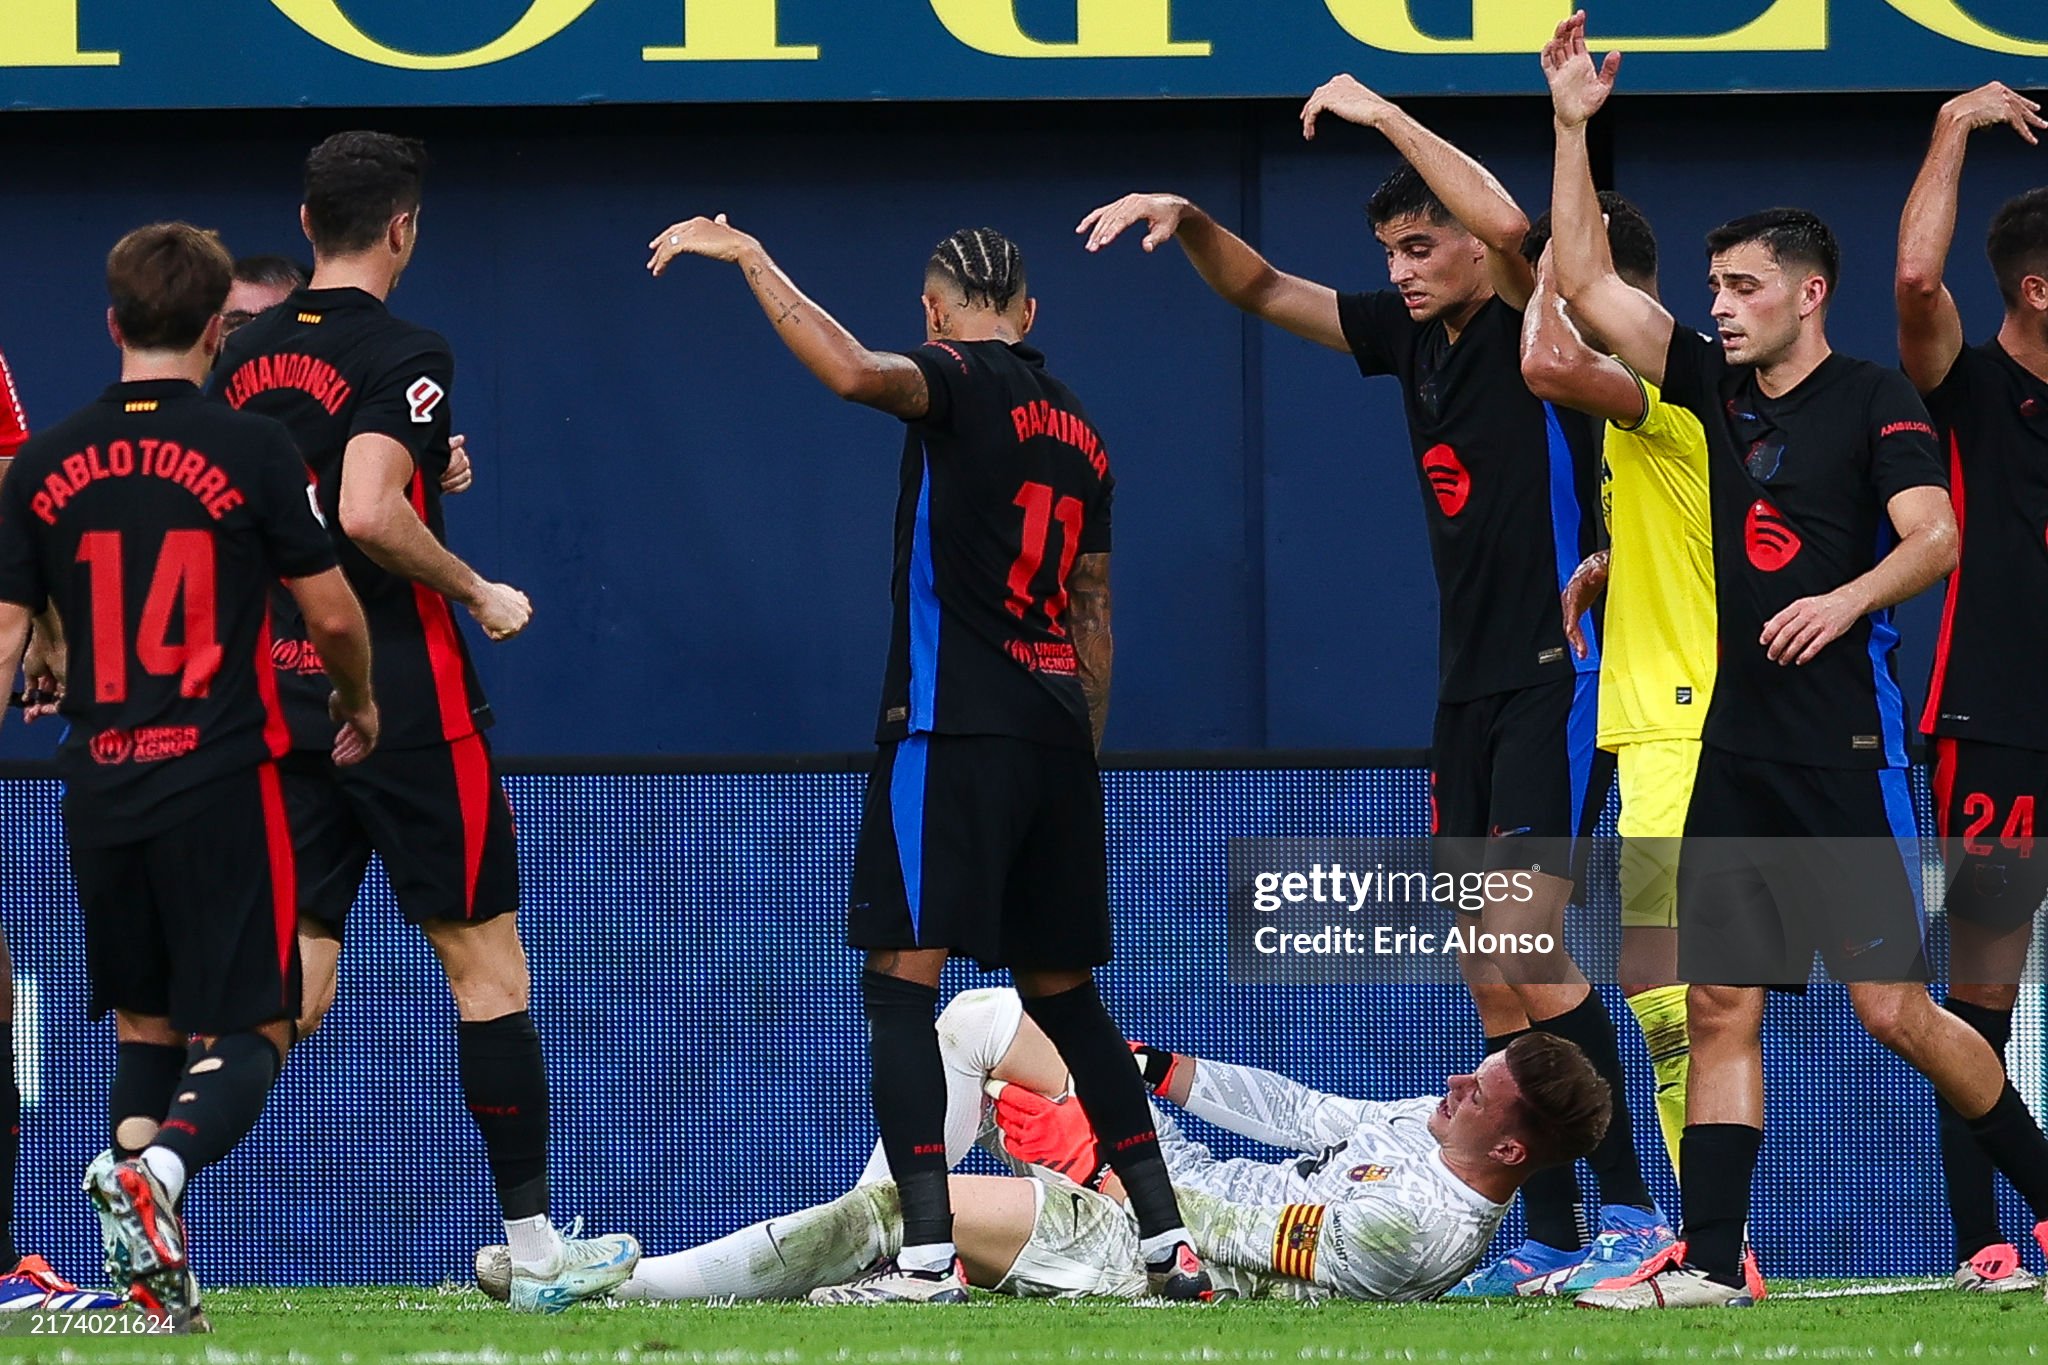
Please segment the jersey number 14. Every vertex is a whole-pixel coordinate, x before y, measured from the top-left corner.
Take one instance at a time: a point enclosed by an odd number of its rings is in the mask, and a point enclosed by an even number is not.
[[[176,529],[167,531],[152,572],[134,642],[135,659],[149,676],[179,677],[181,697],[205,698],[221,663],[222,651],[217,634],[215,548],[211,531]],[[128,655],[123,532],[94,530],[81,536],[76,559],[87,567],[91,585],[93,696],[100,703],[121,704],[128,696]],[[180,640],[169,639],[174,608],[182,606]]]

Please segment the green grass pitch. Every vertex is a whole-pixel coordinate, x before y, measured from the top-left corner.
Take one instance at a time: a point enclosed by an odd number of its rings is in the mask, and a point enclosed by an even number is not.
[[[2022,1359],[2048,1353],[2048,1306],[2034,1293],[1987,1298],[1936,1290],[1803,1297],[1840,1286],[1787,1283],[1756,1310],[1606,1316],[1553,1303],[1384,1306],[1236,1303],[1197,1308],[1091,1303],[1024,1303],[987,1296],[960,1308],[813,1309],[800,1305],[585,1305],[556,1318],[519,1318],[471,1291],[405,1289],[219,1290],[207,1298],[214,1334],[180,1339],[59,1336],[0,1336],[0,1359],[120,1365],[186,1360],[212,1365],[361,1365],[378,1360],[434,1365],[625,1365],[670,1361],[709,1365],[973,1365],[983,1362],[1135,1362],[1225,1365],[1229,1362],[1792,1361]]]

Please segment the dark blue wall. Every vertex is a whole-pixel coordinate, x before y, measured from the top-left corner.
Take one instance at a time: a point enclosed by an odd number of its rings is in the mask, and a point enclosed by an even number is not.
[[[460,362],[454,409],[478,456],[480,483],[449,516],[457,551],[533,594],[537,623],[516,643],[478,649],[508,753],[806,752],[860,747],[868,736],[885,638],[888,536],[899,428],[829,397],[783,352],[731,268],[696,262],[650,284],[642,243],[677,216],[726,210],[871,345],[916,344],[918,270],[931,243],[957,225],[991,222],[1021,240],[1042,302],[1039,342],[1092,406],[1119,474],[1116,691],[1109,743],[1120,748],[1423,746],[1434,673],[1434,598],[1397,398],[1389,381],[1361,382],[1348,359],[1245,321],[1206,292],[1175,252],[1087,257],[1070,235],[1083,211],[1129,188],[1176,188],[1251,232],[1281,266],[1350,288],[1385,279],[1360,206],[1391,158],[1373,136],[1342,128],[1305,147],[1283,105],[1130,104],[485,113],[9,116],[0,339],[41,423],[88,399],[114,372],[101,321],[100,260],[117,234],[148,219],[181,216],[219,228],[237,252],[296,250],[297,162],[319,135],[364,120],[429,136],[436,158],[419,257],[395,304],[450,336]],[[1896,215],[1923,146],[1932,99],[1733,100],[1625,102],[1613,125],[1615,178],[1651,212],[1667,243],[1666,293],[1682,320],[1706,320],[1695,242],[1717,220],[1773,201],[1810,203],[1837,223],[1848,255],[1836,344],[1884,360],[1895,356],[1888,286]],[[1539,103],[1471,100],[1423,104],[1423,116],[1482,155],[1534,212],[1548,190],[1549,120]],[[1973,339],[1995,327],[1998,305],[1975,243],[1997,199],[2043,176],[2008,134],[1988,133],[1975,153],[1954,275]],[[1909,696],[1920,691],[1934,613],[1922,602],[1907,618]],[[15,728],[0,754],[44,747]]]

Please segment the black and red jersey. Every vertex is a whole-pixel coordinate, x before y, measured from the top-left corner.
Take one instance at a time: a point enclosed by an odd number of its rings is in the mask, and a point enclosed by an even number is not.
[[[129,842],[177,821],[176,799],[199,785],[282,755],[289,746],[272,660],[269,598],[278,580],[311,576],[336,566],[335,548],[316,515],[307,468],[283,426],[208,403],[188,381],[117,383],[91,405],[25,443],[0,491],[0,598],[39,612],[53,602],[67,630],[69,669],[62,711],[70,723],[57,758],[66,783],[65,812],[75,841]]]
[[[1950,578],[1926,707],[1920,722],[1924,733],[2048,751],[2048,707],[2042,704],[2048,677],[2048,384],[2025,369],[1995,340],[1961,352],[1942,383],[1926,401],[1948,447],[1951,491],[1962,541],[1959,565]]]
[[[1804,666],[1775,664],[1760,641],[1765,625],[1793,602],[1831,592],[1869,572],[1896,542],[1887,507],[1893,497],[1916,486],[1946,487],[1927,410],[1902,373],[1834,353],[1795,387],[1776,398],[1761,392],[1754,367],[1730,365],[1720,342],[1679,325],[1669,343],[1662,397],[1699,415],[1708,440],[1718,616],[1719,671],[1703,734],[1705,744],[1748,757],[1808,767],[1863,769],[1902,768],[1907,764],[1905,713],[1894,660],[1899,637],[1890,608],[1867,614]]]
[[[1046,371],[1042,354],[1025,345],[940,340],[908,354],[927,378],[929,413],[908,425],[895,523],[894,622],[877,739],[889,742],[916,733],[997,734],[1093,750],[1092,732],[1066,616],[1068,574],[1077,556],[1110,551],[1112,487],[1106,449],[1075,394]]]
[[[1585,623],[1590,653],[1582,661],[1566,646],[1558,596],[1580,562],[1600,545],[1599,462],[1592,418],[1536,399],[1521,379],[1521,313],[1496,296],[1481,307],[1453,344],[1443,321],[1416,322],[1396,291],[1339,295],[1339,322],[1362,375],[1395,375],[1401,382],[1410,442],[1421,489],[1439,601],[1439,702],[1456,704],[1598,669],[1600,658],[1597,617]]]
[[[339,502],[345,449],[352,438],[367,433],[389,437],[410,452],[415,466],[408,492],[412,506],[436,539],[446,543],[439,482],[448,465],[454,368],[451,350],[439,335],[395,318],[380,299],[356,288],[300,290],[235,332],[223,355],[212,387],[232,407],[278,419],[290,430],[318,482],[319,496],[340,560],[365,609],[373,644],[373,682],[380,706],[383,750],[415,747],[459,739],[490,725],[492,717],[449,600],[434,590],[381,568],[350,541],[340,527]],[[281,595],[277,603],[277,663],[296,748],[325,749],[331,745],[327,677],[289,598]]]
[[[0,459],[12,458],[29,437],[27,417],[4,354],[0,354]]]

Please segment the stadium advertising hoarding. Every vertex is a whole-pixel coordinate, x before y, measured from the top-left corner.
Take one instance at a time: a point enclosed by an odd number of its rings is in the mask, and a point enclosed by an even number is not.
[[[1575,0],[473,0],[425,6],[406,0],[217,0],[200,7],[145,0],[0,0],[0,108],[123,108],[468,105],[906,99],[1244,97],[1299,95],[1342,68],[1393,95],[1537,93],[1542,85],[1532,55]],[[1593,6],[1594,44],[1632,53],[1630,90],[1665,92],[1956,89],[1996,76],[2016,86],[2048,86],[2048,10],[2032,0],[1610,0]]]

